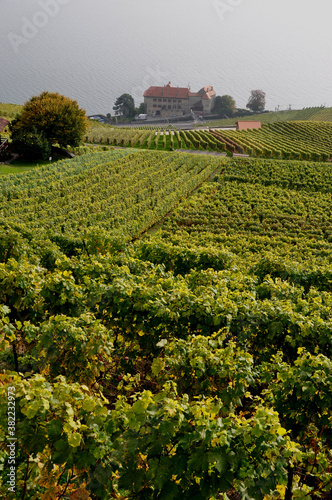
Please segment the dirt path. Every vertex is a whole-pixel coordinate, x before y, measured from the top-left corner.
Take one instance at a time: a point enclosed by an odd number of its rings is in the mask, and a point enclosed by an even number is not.
[[[176,152],[182,152],[196,154],[200,154],[214,156],[225,157],[228,155],[225,153],[223,153],[211,151],[193,150],[179,149],[178,149],[173,150]]]

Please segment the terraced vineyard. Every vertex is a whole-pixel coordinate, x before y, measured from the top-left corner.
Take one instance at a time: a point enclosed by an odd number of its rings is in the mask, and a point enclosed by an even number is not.
[[[265,159],[233,159],[159,151],[119,150],[85,155],[19,175],[0,178],[0,206],[0,396],[0,460],[4,472],[0,479],[0,495],[8,500],[71,499],[227,500],[234,498],[258,500],[329,500],[332,492],[332,295],[332,210],[331,206],[332,166],[328,163]],[[13,475],[9,461],[12,456],[8,437],[16,435],[15,493],[8,489],[6,478]],[[197,134],[182,136],[178,132],[173,138],[196,144]],[[15,401],[15,426],[7,417]],[[154,134],[160,147],[167,136]]]
[[[332,124],[328,122],[297,121],[295,122],[281,122],[263,125],[261,129],[241,131],[214,129],[204,130],[182,130],[160,129],[156,130],[136,129],[110,129],[106,138],[85,138],[92,141],[111,145],[147,149],[168,150],[184,149],[223,152],[228,151],[230,155],[236,153],[265,158],[290,159],[325,161],[332,158]]]
[[[23,106],[19,105],[3,103],[0,102],[0,117],[3,117],[7,119],[11,119],[15,118],[15,116],[21,112]]]
[[[233,254],[229,261],[230,266],[237,265],[244,269],[256,264],[258,254],[264,260],[264,254],[268,255],[275,254],[279,263],[290,259],[298,265],[307,277],[314,274],[314,266],[325,265],[324,271],[330,276],[329,265],[332,260],[332,210],[331,206],[332,170],[323,163],[290,162],[280,161],[234,159],[227,162],[217,183],[204,183],[199,192],[186,201],[167,218],[162,227],[161,238],[170,245],[176,245],[180,240],[184,246],[216,249],[221,247],[224,252]],[[213,255],[208,265],[214,268]],[[306,268],[308,259],[310,260],[310,270]],[[152,239],[156,243],[156,234]]]
[[[259,157],[293,159],[299,159],[319,161],[325,161],[332,158],[332,124],[327,122],[312,122],[308,121],[304,122],[284,122],[263,125],[261,129],[255,130],[240,131],[220,130],[214,131],[213,134],[226,142],[232,141],[227,148]]]
[[[28,174],[23,174],[18,177],[8,176],[3,180],[0,198],[0,224],[10,224],[22,220],[28,230],[39,230],[57,236],[63,241],[68,237],[68,241],[81,240],[83,233],[105,230],[115,238],[115,234],[125,239],[136,237],[170,211],[178,201],[210,176],[219,166],[220,160],[210,161],[206,158],[185,158],[179,154],[168,154],[161,152],[146,152],[130,154],[130,150],[119,150],[114,152],[93,153],[57,164],[56,171],[52,166],[39,168]]]
[[[140,129],[136,128],[125,128],[107,129],[103,128],[103,133],[97,133],[86,137],[86,142],[111,145],[147,149],[168,150],[185,149],[217,151],[225,151],[226,147],[223,141],[219,140],[209,133],[195,130],[189,131],[155,128],[151,130],[144,128]]]
[[[306,120],[313,121],[327,121],[332,122],[332,107],[326,108],[322,106],[314,107],[304,108],[300,110],[286,110],[275,112],[267,112],[256,114],[251,114],[247,116],[236,118],[225,119],[209,121],[207,125],[215,127],[222,127],[232,125],[238,120],[258,120],[262,123],[273,123],[285,121],[295,121],[299,120],[302,121]]]

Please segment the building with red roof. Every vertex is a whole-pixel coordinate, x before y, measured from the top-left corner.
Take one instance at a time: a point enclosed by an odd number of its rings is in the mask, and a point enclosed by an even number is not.
[[[196,93],[191,92],[190,87],[173,87],[170,82],[166,85],[162,86],[151,86],[143,94],[147,115],[172,116],[179,116],[189,114],[193,111],[199,114],[204,115],[211,113],[214,103],[216,94],[212,86],[208,85],[202,88]]]

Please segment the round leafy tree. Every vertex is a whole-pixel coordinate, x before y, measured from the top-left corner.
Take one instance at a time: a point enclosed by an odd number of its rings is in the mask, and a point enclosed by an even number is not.
[[[266,102],[266,94],[261,90],[252,90],[251,93],[249,100],[246,106],[249,109],[254,112],[259,112],[264,111]]]
[[[213,110],[213,111],[221,116],[225,117],[229,117],[233,116],[236,110],[236,105],[235,101],[231,96],[227,95],[222,95],[224,96],[217,96],[215,99],[215,104]]]
[[[41,95],[32,97],[24,106],[20,115],[11,123],[12,140],[14,141],[18,135],[31,133],[33,131],[43,134],[46,138],[50,145],[54,144],[58,144],[62,147],[73,146],[78,146],[86,132],[88,124],[85,110],[81,109],[76,101],[57,93],[43,92]]]

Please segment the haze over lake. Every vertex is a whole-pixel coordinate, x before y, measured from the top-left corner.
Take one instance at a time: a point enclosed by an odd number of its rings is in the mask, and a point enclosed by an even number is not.
[[[332,3],[328,0],[216,0],[0,0],[0,101],[22,104],[32,96],[45,90],[59,92],[77,100],[88,114],[113,112],[114,100],[123,93],[133,94],[137,107],[143,100],[142,93],[151,85],[164,85],[170,81],[175,86],[189,86],[195,92],[208,83],[213,85],[217,95],[229,94],[234,98],[238,107],[245,107],[252,89],[262,89],[266,94],[266,108],[295,109],[321,105],[332,106],[331,89],[332,73],[331,54],[332,38],[331,21]]]

